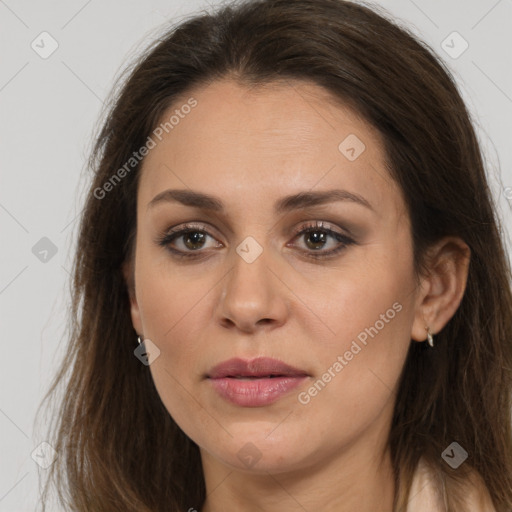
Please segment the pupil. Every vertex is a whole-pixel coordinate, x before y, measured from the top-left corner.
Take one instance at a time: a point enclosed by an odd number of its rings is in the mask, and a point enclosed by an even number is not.
[[[185,245],[190,248],[195,249],[197,244],[201,245],[204,241],[204,234],[199,232],[191,232],[184,235],[185,241]],[[306,244],[313,248],[318,248],[318,244],[320,246],[325,243],[325,239],[326,233],[319,231],[313,231],[307,236],[307,240],[312,242]]]
[[[320,244],[325,243],[325,239],[326,233],[319,231],[313,231],[308,235],[307,240],[312,240],[312,244]],[[311,247],[314,248],[318,248],[315,246]],[[308,243],[308,245],[312,245],[310,244]]]
[[[185,245],[189,248],[196,249],[195,244],[202,244],[200,243],[204,241],[204,235],[203,233],[195,232],[192,232],[188,233],[184,236],[185,240]],[[191,240],[192,240],[191,244],[187,243]]]

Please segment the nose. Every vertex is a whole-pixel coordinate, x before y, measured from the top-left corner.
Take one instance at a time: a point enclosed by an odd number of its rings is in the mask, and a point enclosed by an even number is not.
[[[252,333],[260,329],[272,329],[285,324],[288,313],[288,307],[286,293],[287,288],[281,281],[276,270],[272,269],[264,251],[256,260],[249,263],[236,253],[233,267],[225,277],[216,313],[218,320],[223,327],[231,329],[237,329],[245,333]]]

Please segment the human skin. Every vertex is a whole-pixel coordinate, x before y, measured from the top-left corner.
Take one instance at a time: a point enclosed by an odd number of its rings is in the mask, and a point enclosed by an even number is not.
[[[410,220],[401,191],[385,167],[385,155],[380,134],[345,105],[332,103],[324,89],[309,83],[283,83],[250,89],[227,79],[191,91],[182,101],[193,95],[198,105],[149,152],[143,163],[137,196],[137,230],[134,260],[124,267],[128,284],[132,277],[131,314],[134,329],[159,348],[160,354],[149,367],[161,400],[177,424],[200,448],[207,491],[203,512],[233,510],[278,512],[299,510],[391,512],[394,488],[388,438],[398,382],[410,343],[426,340],[426,325],[437,334],[458,308],[465,286],[469,251],[462,241],[448,237],[430,249],[430,274],[417,276],[414,269]],[[308,373],[305,383],[268,406],[240,407],[217,395],[206,376],[213,366],[232,357],[250,359],[261,356],[274,357]],[[298,400],[351,346],[361,332],[374,325],[396,303],[401,309],[349,362],[305,405]],[[273,210],[275,201],[291,193],[343,189],[366,199],[371,208],[348,199],[277,214]],[[149,202],[166,189],[193,190],[217,196],[225,205],[224,212],[211,212],[169,201]],[[307,256],[338,247],[339,243],[330,236],[320,249],[312,248],[310,234],[295,235],[305,224],[322,220],[329,228],[354,239],[335,255],[323,259]],[[186,236],[173,240],[173,248],[203,256],[179,259],[157,242],[167,231],[191,222],[209,233],[203,244],[185,245]],[[352,162],[337,147],[350,134],[356,134],[366,149]],[[248,235],[257,241],[263,252],[250,264],[235,251]],[[248,465],[243,456],[250,442],[258,462]]]

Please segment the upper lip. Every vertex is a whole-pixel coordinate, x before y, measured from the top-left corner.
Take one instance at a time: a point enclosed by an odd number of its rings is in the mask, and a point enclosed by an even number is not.
[[[306,371],[293,367],[279,360],[266,357],[259,357],[251,360],[246,360],[239,358],[233,358],[223,362],[213,367],[206,376],[209,378],[214,379],[232,377],[257,377],[278,376],[308,376]]]

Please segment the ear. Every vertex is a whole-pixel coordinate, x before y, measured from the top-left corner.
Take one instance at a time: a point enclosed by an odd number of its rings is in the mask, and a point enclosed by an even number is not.
[[[133,327],[139,336],[143,337],[143,331],[140,311],[137,300],[135,290],[134,267],[132,260],[128,261],[125,261],[122,266],[122,270],[130,301],[130,311]]]
[[[426,272],[420,279],[419,293],[417,294],[416,309],[411,334],[411,338],[417,341],[425,341],[427,337],[427,326],[433,335],[441,331],[453,316],[460,305],[466,287],[470,257],[470,249],[462,239],[455,237],[445,237],[428,250],[426,266]]]

